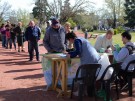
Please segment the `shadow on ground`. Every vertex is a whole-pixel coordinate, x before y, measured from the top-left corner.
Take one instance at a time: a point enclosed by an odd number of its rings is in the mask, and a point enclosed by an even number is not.
[[[21,69],[17,70],[12,70],[4,72],[5,73],[11,73],[22,72],[26,72],[31,71],[40,70],[42,68],[39,68],[35,69],[23,69],[19,70]]]
[[[43,74],[35,74],[33,75],[27,75],[14,78],[14,80],[25,79],[36,79],[44,77],[43,76]]]

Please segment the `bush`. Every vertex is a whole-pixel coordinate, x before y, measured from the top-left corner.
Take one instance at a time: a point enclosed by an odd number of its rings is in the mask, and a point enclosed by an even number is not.
[[[70,18],[69,17],[68,21],[71,25],[71,28],[74,28],[76,25],[76,23]]]
[[[118,30],[116,29],[114,29],[114,35],[118,34]]]
[[[123,27],[121,26],[117,27],[118,34],[119,33],[121,33],[125,31]]]

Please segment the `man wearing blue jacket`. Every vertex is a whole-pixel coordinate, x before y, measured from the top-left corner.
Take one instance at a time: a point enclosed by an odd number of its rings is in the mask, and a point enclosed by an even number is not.
[[[28,52],[29,50],[29,59],[30,57],[29,61],[32,61],[33,60],[34,52],[33,52],[35,48],[36,56],[37,61],[39,61],[39,55],[38,42],[40,39],[41,31],[39,27],[35,25],[35,22],[34,21],[30,21],[29,25],[26,29],[25,33],[25,37],[28,42],[29,47]]]

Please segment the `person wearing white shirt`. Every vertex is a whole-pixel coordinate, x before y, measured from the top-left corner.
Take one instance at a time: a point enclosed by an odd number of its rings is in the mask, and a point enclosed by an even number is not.
[[[95,46],[94,46],[97,51],[100,52],[100,51],[103,47],[106,51],[109,47],[110,49],[110,46],[112,46],[113,41],[112,37],[114,33],[113,29],[108,29],[110,30],[107,30],[106,34],[105,34],[98,36],[97,40],[96,41]]]

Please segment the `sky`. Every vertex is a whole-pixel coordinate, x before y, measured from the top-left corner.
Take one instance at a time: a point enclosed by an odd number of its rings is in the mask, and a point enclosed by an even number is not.
[[[3,2],[1,3],[6,2],[7,2],[12,6],[12,10],[24,9],[30,11],[28,12],[32,12],[32,8],[34,7],[34,0],[0,0]]]
[[[36,0],[0,0],[3,2],[7,2],[11,5],[13,10],[18,10],[19,8],[22,9],[29,10],[27,11],[32,12],[33,6],[34,8],[34,1]],[[90,0],[90,1],[95,3],[95,7],[97,8],[101,8],[103,3],[103,0]],[[72,2],[75,0],[70,0]],[[52,0],[48,0],[50,1]]]

